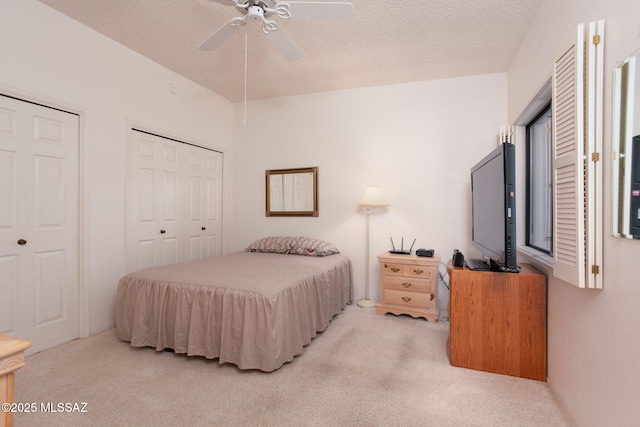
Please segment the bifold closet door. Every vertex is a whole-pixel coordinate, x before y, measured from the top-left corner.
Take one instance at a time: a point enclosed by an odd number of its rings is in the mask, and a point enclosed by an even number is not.
[[[78,223],[78,168],[79,119],[77,115],[0,95],[0,214],[0,333],[25,339],[32,343],[30,354],[78,338],[78,242],[79,238]]]
[[[127,199],[127,256],[129,272],[145,268],[220,254],[221,214],[221,175],[222,154],[218,152],[132,129],[128,154]]]
[[[187,160],[184,172],[186,179],[184,192],[183,205],[185,212],[184,230],[185,244],[184,260],[192,260],[219,255],[221,250],[222,174],[222,153],[197,147],[185,146],[184,148]]]
[[[177,142],[145,133],[132,130],[128,158],[130,168],[127,180],[127,247],[128,271],[174,263],[179,260],[178,240],[182,218],[179,202],[178,156],[179,148]]]

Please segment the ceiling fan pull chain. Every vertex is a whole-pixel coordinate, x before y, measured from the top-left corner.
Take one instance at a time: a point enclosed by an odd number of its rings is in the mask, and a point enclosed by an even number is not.
[[[247,30],[245,26],[245,41],[244,64],[244,102],[243,127],[246,126],[247,106],[247,77],[248,73],[247,62],[248,38]]]

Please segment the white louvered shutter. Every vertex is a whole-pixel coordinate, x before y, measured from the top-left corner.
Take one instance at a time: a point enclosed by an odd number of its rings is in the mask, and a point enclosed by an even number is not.
[[[601,35],[604,23],[600,22],[589,24],[589,33],[586,39],[584,25],[579,25],[576,43],[567,50],[554,65],[553,87],[554,159],[554,276],[579,287],[603,287],[600,273],[602,240],[602,168],[599,156],[602,139],[602,40],[594,37],[598,30]]]
[[[568,49],[554,65],[553,86],[554,157],[554,243],[554,276],[573,284],[584,283],[584,268],[582,268],[584,257],[584,197],[582,181],[583,145],[577,142],[583,141],[584,124],[583,111],[583,62],[582,37],[584,26],[579,24],[577,42]]]

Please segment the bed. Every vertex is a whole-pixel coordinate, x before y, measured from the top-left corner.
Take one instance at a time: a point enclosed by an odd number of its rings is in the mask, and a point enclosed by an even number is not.
[[[118,337],[136,347],[153,347],[158,351],[170,348],[177,353],[216,359],[221,363],[233,363],[241,369],[254,369],[272,372],[302,353],[317,333],[326,329],[333,317],[340,313],[353,299],[352,273],[350,260],[336,249],[326,253],[307,243],[312,239],[302,240],[302,246],[293,247],[294,237],[275,245],[272,237],[254,242],[244,251],[205,259],[145,269],[126,275],[119,281],[116,298],[116,332]]]

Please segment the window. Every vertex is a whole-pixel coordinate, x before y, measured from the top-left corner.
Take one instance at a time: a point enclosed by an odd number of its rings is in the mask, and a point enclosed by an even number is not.
[[[526,126],[527,162],[527,192],[526,223],[526,245],[550,255],[553,251],[552,244],[553,220],[553,196],[552,187],[553,183],[552,146],[552,119],[551,102]]]

